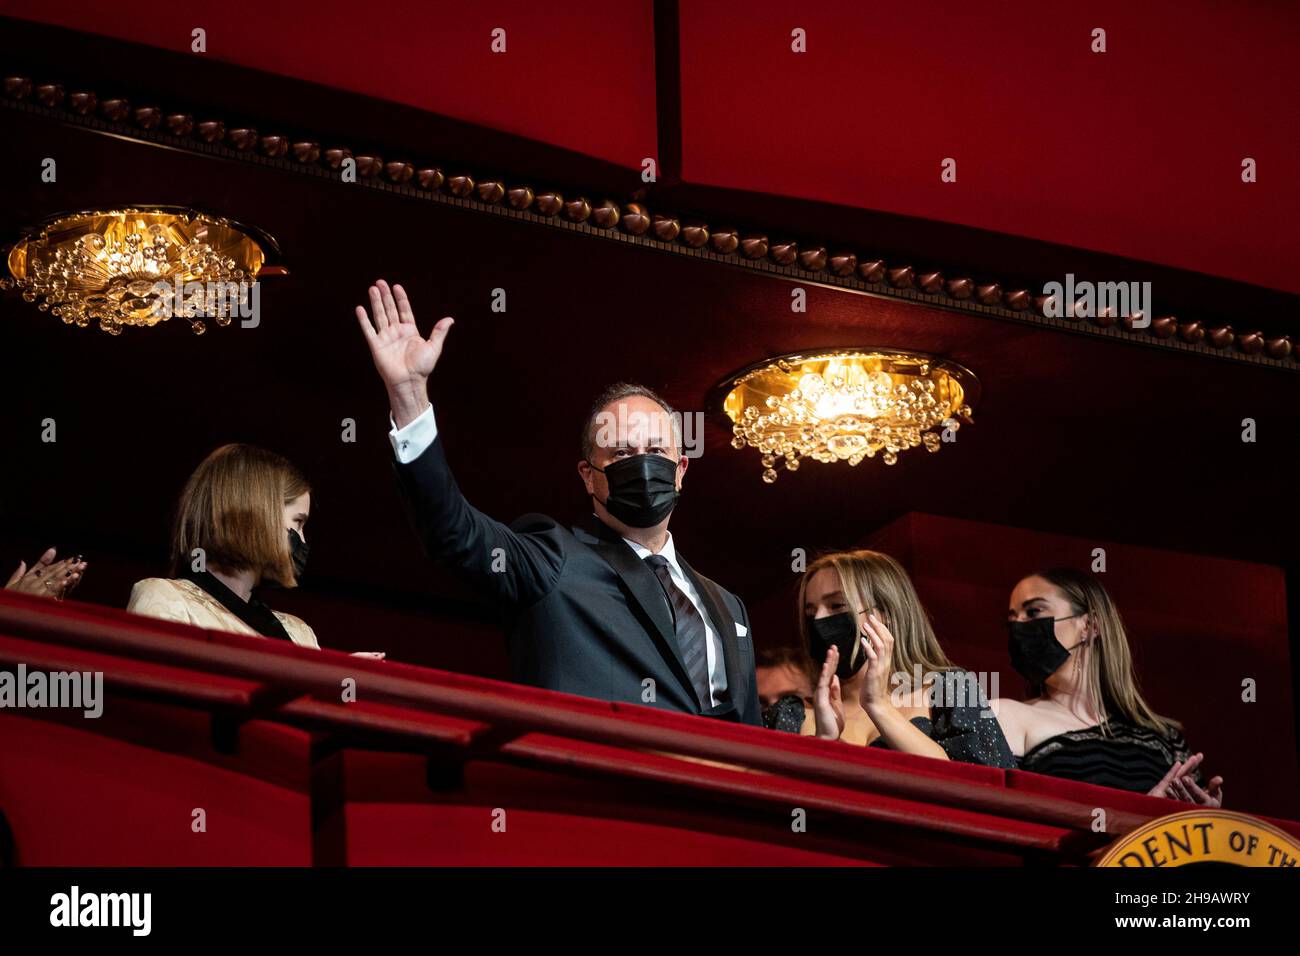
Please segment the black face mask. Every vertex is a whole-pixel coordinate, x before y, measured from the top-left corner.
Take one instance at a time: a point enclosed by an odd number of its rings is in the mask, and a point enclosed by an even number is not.
[[[287,531],[288,537],[291,563],[296,581],[300,584],[304,575],[310,547],[294,528]],[[263,577],[258,587],[274,589],[284,588],[286,583],[272,577]]]
[[[842,681],[854,676],[866,662],[866,655],[861,649],[855,613],[849,612],[842,613],[809,620],[808,625],[812,656],[818,664],[824,664],[831,645],[839,649],[839,659],[835,675]]]
[[[648,528],[660,523],[672,512],[680,495],[676,487],[677,462],[657,454],[639,454],[612,463],[603,470],[592,465],[593,469],[605,474],[609,488],[608,498],[602,503],[611,515],[630,527]]]
[[[1069,660],[1070,654],[1087,642],[1082,642],[1073,649],[1066,649],[1055,637],[1054,627],[1057,620],[1067,620],[1082,616],[1077,614],[1061,619],[1040,618],[1024,621],[1008,621],[1009,638],[1008,649],[1012,666],[1031,683],[1040,684]]]
[[[799,734],[805,718],[805,705],[801,697],[792,694],[784,696],[762,711],[762,724],[769,729]]]
[[[290,555],[295,577],[300,584],[304,575],[310,549],[310,545],[302,539],[296,529],[289,529]]]

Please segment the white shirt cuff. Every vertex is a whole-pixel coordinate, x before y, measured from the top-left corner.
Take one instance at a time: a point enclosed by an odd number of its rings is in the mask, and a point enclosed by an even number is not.
[[[433,443],[437,436],[437,427],[431,403],[422,414],[399,430],[390,414],[390,422],[392,426],[389,436],[397,460],[402,464],[409,464],[425,452]]]

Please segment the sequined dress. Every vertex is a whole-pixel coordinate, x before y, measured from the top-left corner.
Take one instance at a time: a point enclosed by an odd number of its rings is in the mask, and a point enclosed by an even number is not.
[[[1016,767],[1016,759],[974,673],[955,670],[945,673],[933,686],[934,702],[931,707],[931,717],[913,717],[911,722],[942,747],[951,760],[1007,769]],[[878,738],[870,746],[888,746],[882,739]]]

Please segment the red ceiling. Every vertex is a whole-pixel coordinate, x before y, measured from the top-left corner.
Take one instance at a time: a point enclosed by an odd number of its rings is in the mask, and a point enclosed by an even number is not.
[[[694,0],[681,4],[683,173],[687,181],[823,201],[963,224],[1156,262],[1300,293],[1293,234],[1300,203],[1300,130],[1289,118],[1299,80],[1300,12],[1290,3],[1248,2],[1229,7],[1191,0],[1051,6],[1028,0],[986,4],[871,5],[753,0],[745,5]],[[487,5],[397,2],[370,13],[338,0],[288,6],[233,0],[203,13],[163,0],[141,0],[128,6],[0,0],[2,13],[184,51],[194,25],[207,29],[210,57],[384,98],[535,139],[631,167],[656,152],[652,0],[608,4],[585,0],[558,5],[506,0]],[[807,54],[790,53],[789,31],[797,25],[809,34]],[[1242,184],[1239,163],[1247,155],[1259,163],[1259,183]],[[489,33],[495,26],[507,29],[508,54],[489,52]],[[1107,29],[1109,53],[1090,53],[1090,30]],[[957,183],[939,182],[941,158],[958,160]]]
[[[568,0],[562,5],[511,0],[481,5],[420,0],[393,0],[373,9],[352,0],[274,3],[257,0],[231,0],[200,10],[168,0],[136,0],[128,5],[110,5],[98,0],[60,0],[54,4],[17,0],[0,0],[0,13],[182,52],[190,50],[192,29],[202,26],[207,32],[207,57],[377,97],[561,146],[634,168],[655,152],[656,134],[652,6],[650,0],[610,3],[599,0]],[[506,54],[490,51],[491,31],[506,29]]]
[[[1037,0],[911,4],[791,4],[782,0],[750,0],[739,17],[736,4],[691,3],[682,28],[684,177],[695,182],[819,200],[980,227],[1214,274],[1292,292],[1300,291],[1296,242],[1278,239],[1293,235],[1300,206],[1300,133],[1294,120],[1294,94],[1299,87],[1300,9],[1295,3],[1121,2],[1045,4]],[[1259,182],[1241,183],[1241,158],[1258,160]],[[1107,29],[1108,53],[1089,52],[1092,28]],[[790,52],[790,30],[807,30],[808,53]],[[940,182],[940,161],[957,159],[957,183]]]

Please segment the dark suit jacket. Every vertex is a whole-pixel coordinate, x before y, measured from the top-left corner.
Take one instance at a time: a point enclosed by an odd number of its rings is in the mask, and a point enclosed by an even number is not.
[[[671,607],[657,577],[617,532],[592,517],[587,527],[565,528],[547,516],[528,513],[508,527],[470,506],[451,475],[440,436],[417,460],[395,465],[410,515],[430,557],[457,572],[499,605],[514,673],[519,682],[600,699],[643,704],[691,714],[702,713],[676,643]],[[678,550],[675,557],[703,600],[710,625],[723,644],[727,682],[726,700],[705,714],[757,725],[761,722],[751,635],[738,636],[736,624],[750,629],[746,610],[740,599],[692,569]]]

